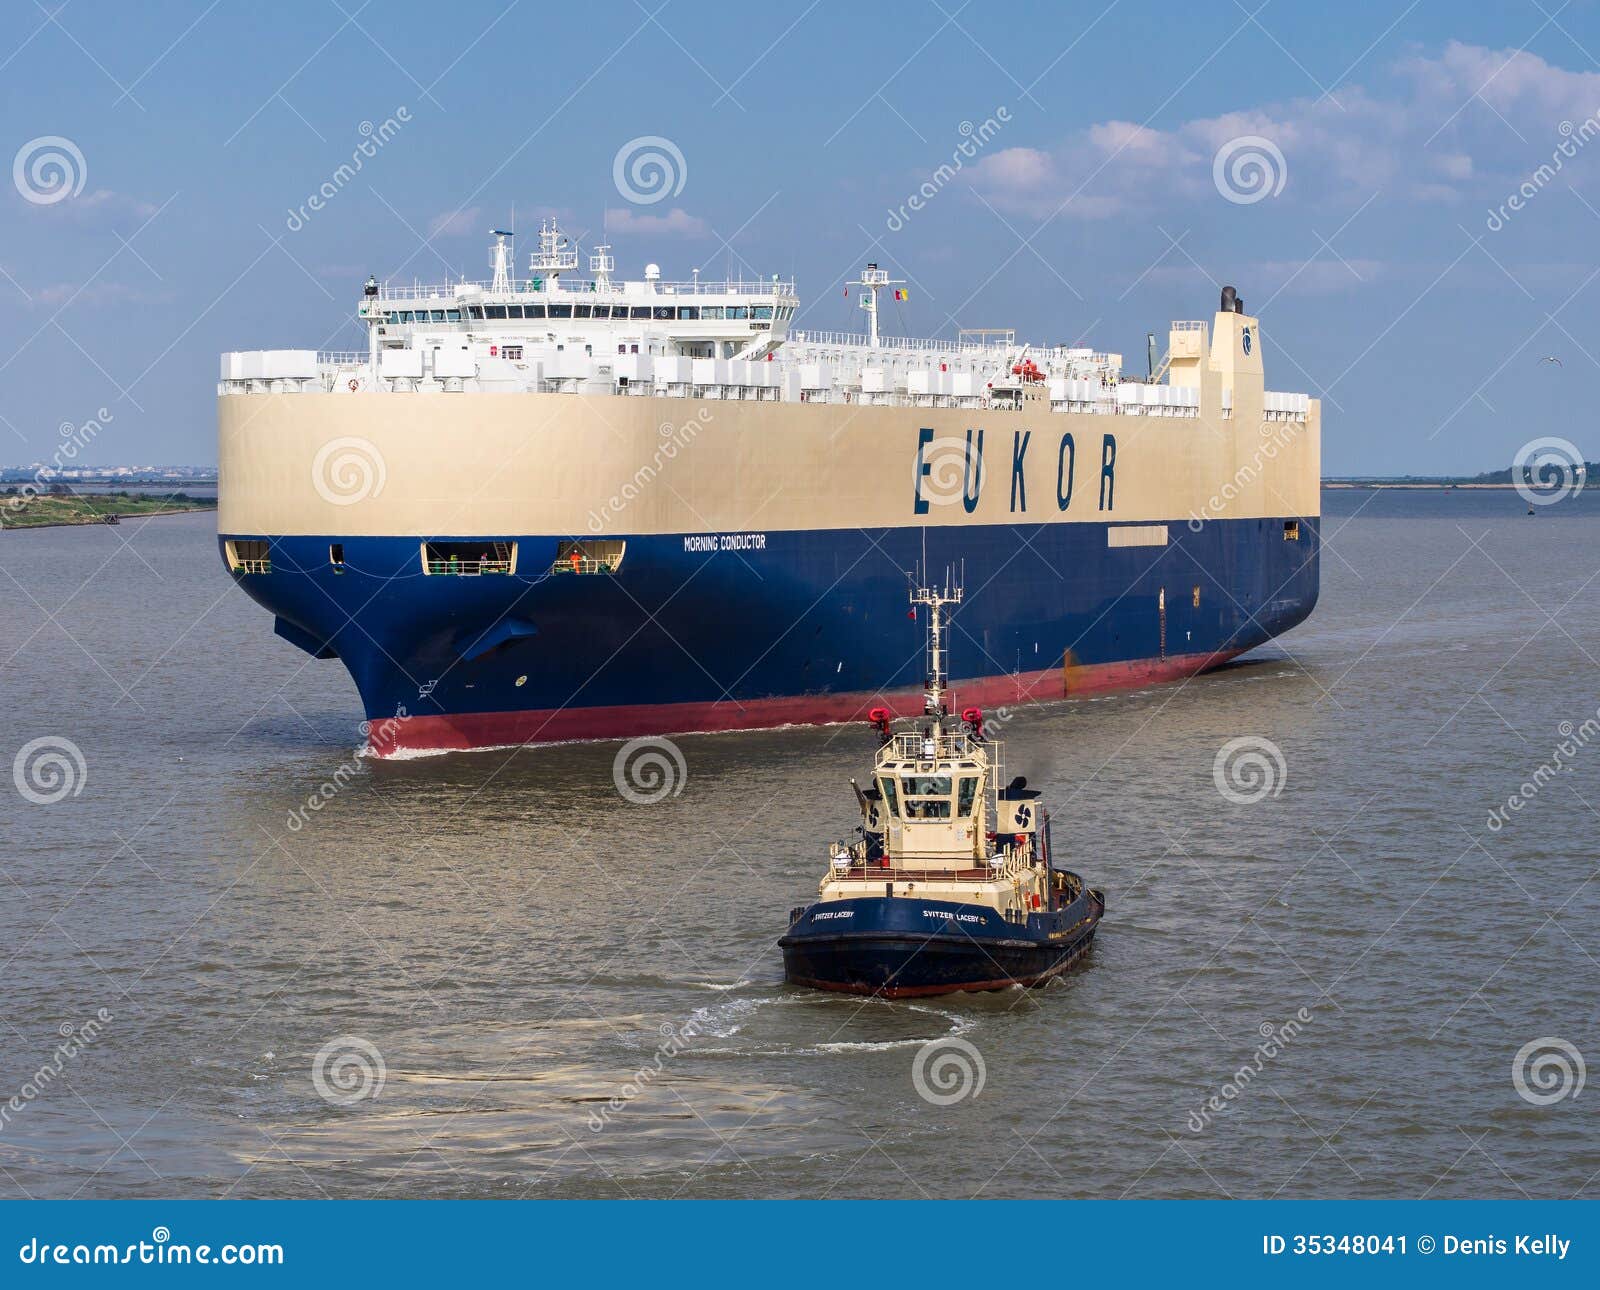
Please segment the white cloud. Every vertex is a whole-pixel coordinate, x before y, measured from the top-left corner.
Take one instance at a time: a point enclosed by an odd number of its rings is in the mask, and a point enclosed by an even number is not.
[[[67,220],[88,228],[122,227],[137,226],[156,214],[158,206],[142,199],[107,189],[95,189],[51,203],[28,203],[28,208],[50,218]]]
[[[1421,202],[1484,196],[1541,164],[1570,131],[1600,110],[1600,73],[1567,71],[1525,51],[1499,51],[1452,42],[1435,58],[1410,58],[1389,68],[1380,87],[1342,86],[1330,97],[1296,99],[1186,121],[1164,130],[1116,120],[1094,124],[1050,148],[1013,147],[986,156],[968,171],[975,189],[998,209],[1042,219],[1055,213],[1082,219],[1100,219],[1182,200],[1215,198],[1212,164],[1222,146],[1247,135],[1269,139],[1283,155],[1287,178],[1280,197],[1285,200],[1358,203],[1376,189]]]
[[[124,283],[98,279],[89,284],[67,282],[49,284],[31,291],[32,303],[39,306],[54,307],[73,302],[87,306],[114,303],[156,303],[169,301],[175,298],[173,292],[169,289],[140,287]]]
[[[707,232],[706,222],[699,217],[692,216],[680,208],[674,208],[665,215],[646,214],[627,207],[606,210],[607,233],[622,233],[689,236],[701,236]]]
[[[486,232],[479,227],[481,207],[475,205],[470,207],[438,214],[429,221],[428,230],[428,238],[463,236],[475,232]]]

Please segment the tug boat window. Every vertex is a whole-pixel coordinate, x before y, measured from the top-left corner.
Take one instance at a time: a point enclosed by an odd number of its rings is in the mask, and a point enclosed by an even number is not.
[[[976,797],[977,777],[963,777],[959,780],[957,810],[957,815],[962,817],[971,816]]]
[[[949,798],[952,787],[951,776],[904,776],[901,786],[906,798],[903,816],[908,820],[950,819],[952,814],[952,804]]]
[[[882,793],[886,802],[890,816],[897,818],[899,814],[898,799],[895,780],[891,777],[882,777],[878,781]]]

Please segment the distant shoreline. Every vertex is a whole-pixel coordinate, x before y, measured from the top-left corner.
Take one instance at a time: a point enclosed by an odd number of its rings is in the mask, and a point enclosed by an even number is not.
[[[110,494],[71,493],[35,495],[16,505],[17,498],[0,496],[0,531],[8,532],[61,527],[90,527],[120,524],[124,520],[154,518],[163,516],[213,512],[219,508],[215,498],[185,498],[181,501],[165,497]]]

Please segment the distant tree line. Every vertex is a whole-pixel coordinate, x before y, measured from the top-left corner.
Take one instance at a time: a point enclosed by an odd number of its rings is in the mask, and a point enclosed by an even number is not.
[[[1507,467],[1496,471],[1486,472],[1473,477],[1465,482],[1480,484],[1511,484],[1515,482],[1511,468]],[[1540,487],[1540,482],[1533,463],[1527,463],[1520,468],[1521,482],[1534,487]],[[1600,462],[1585,462],[1582,469],[1587,480],[1597,478],[1596,472],[1600,470]],[[1547,466],[1545,473],[1547,474],[1546,484],[1553,484],[1559,482]]]

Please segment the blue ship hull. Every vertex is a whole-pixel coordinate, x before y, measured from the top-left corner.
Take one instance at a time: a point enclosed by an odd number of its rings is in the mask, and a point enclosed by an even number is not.
[[[873,703],[919,693],[923,667],[919,631],[906,622],[906,575],[913,568],[962,567],[968,596],[954,624],[952,674],[960,702],[1021,703],[1190,675],[1267,641],[1302,621],[1317,602],[1320,522],[1313,516],[1172,523],[1165,546],[1110,547],[1105,523],[1019,524],[774,532],[742,544],[717,535],[634,536],[616,573],[588,575],[553,572],[563,535],[517,535],[515,574],[425,575],[418,537],[271,536],[270,571],[234,574],[248,594],[275,615],[278,634],[319,657],[342,659],[358,686],[376,751],[462,748],[575,738],[602,738],[853,719]],[[342,546],[342,567],[330,562],[331,544]]]
[[[1090,891],[1058,911],[1031,913],[1025,923],[1009,922],[993,909],[978,905],[905,897],[878,896],[823,901],[793,912],[789,931],[781,940],[786,979],[794,984],[840,992],[899,998],[1042,984],[1067,969],[1089,949],[1105,906],[1102,894]]]

